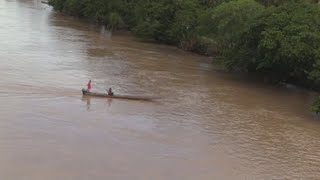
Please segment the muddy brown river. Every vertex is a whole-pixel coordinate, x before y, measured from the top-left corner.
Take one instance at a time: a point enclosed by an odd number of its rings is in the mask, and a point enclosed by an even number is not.
[[[296,89],[275,87],[251,81],[246,78],[219,71],[208,58],[185,52],[173,47],[142,42],[128,35],[121,33],[112,34],[100,27],[55,12],[48,6],[37,0],[0,0],[0,180],[101,180],[110,179],[151,180],[160,180],[267,179],[320,179],[320,120],[309,112],[309,106],[315,93]],[[102,91],[111,86],[117,94],[158,96],[162,98],[154,102],[145,102],[82,97],[81,90],[90,78],[94,83],[94,91]]]

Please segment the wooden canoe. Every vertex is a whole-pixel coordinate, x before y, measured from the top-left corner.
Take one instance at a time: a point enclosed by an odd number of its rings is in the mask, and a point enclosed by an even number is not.
[[[111,96],[106,93],[90,92],[86,91],[88,90],[82,89],[82,92],[84,96],[100,97],[105,98],[121,99],[130,100],[134,100],[147,101],[151,101],[157,98],[149,97],[137,96],[121,95],[113,95]]]

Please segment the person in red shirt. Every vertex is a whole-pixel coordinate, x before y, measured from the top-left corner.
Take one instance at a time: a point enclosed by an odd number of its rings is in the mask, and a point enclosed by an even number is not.
[[[89,93],[92,88],[92,83],[90,79],[87,85],[87,90]]]

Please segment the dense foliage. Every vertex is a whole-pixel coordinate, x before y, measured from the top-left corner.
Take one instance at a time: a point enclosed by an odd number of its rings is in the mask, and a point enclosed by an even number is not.
[[[175,45],[186,50],[193,51],[203,54],[213,55],[228,69],[255,73],[260,74],[272,82],[287,82],[310,87],[320,87],[320,6],[318,0],[49,0],[50,4],[57,10],[69,14],[92,19],[105,24],[111,29],[117,29],[124,28],[130,30],[136,36],[147,39],[153,39],[160,42]]]
[[[252,20],[239,36],[234,37],[232,46],[228,49],[223,50],[224,62],[228,68],[237,68],[245,71],[261,73],[275,81],[280,81],[298,83],[305,85],[313,84],[313,81],[320,78],[319,74],[320,62],[319,56],[320,48],[320,11],[319,7],[306,3],[291,3],[282,6],[269,8]]]
[[[311,110],[316,113],[318,113],[316,114],[320,113],[320,97],[317,97],[314,102],[312,106],[312,109]]]

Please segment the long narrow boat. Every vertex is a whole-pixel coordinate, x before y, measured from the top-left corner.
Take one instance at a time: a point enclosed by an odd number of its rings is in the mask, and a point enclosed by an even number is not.
[[[132,100],[149,101],[151,101],[157,98],[151,97],[136,96],[122,95],[109,95],[106,93],[90,92],[84,89],[82,89],[82,92],[84,96],[100,97],[105,98],[121,99]]]

